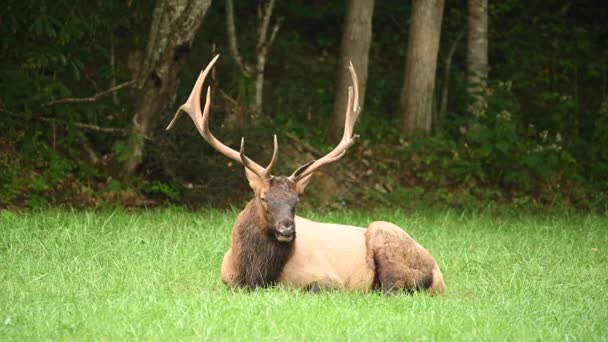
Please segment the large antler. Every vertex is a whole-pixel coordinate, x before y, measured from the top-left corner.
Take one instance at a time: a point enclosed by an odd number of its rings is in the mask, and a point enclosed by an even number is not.
[[[241,141],[241,146],[239,152],[225,145],[213,136],[209,129],[208,121],[209,119],[209,112],[211,101],[211,87],[207,88],[206,100],[202,114],[200,100],[201,92],[205,79],[219,57],[217,54],[205,68],[199,76],[187,101],[183,105],[179,107],[174,117],[166,129],[171,129],[179,117],[182,111],[188,113],[202,137],[215,149],[226,156],[243,165],[262,179],[267,179],[270,175],[270,173],[276,162],[278,151],[278,143],[276,135],[274,137],[274,149],[271,161],[268,166],[264,168],[245,156],[244,147],[244,137]]]
[[[350,61],[349,69],[353,85],[348,88],[348,101],[345,116],[344,132],[341,140],[337,146],[330,152],[322,158],[312,161],[299,167],[289,178],[295,182],[301,180],[315,172],[320,167],[338,160],[343,156],[348,148],[353,145],[355,141],[359,138],[359,135],[353,135],[353,129],[360,113],[358,83],[358,79],[352,63]]]

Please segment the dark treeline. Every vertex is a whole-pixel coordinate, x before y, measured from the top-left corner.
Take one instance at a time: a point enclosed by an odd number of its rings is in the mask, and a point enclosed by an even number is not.
[[[220,1],[167,0],[145,1],[109,0],[95,4],[85,1],[7,1],[0,7],[0,206],[16,207],[66,204],[85,207],[109,203],[136,205],[164,203],[223,204],[229,198],[249,197],[243,170],[207,146],[188,119],[182,118],[174,130],[164,130],[179,105],[186,99],[201,68],[218,52],[221,56],[210,82],[213,89],[212,126],[217,136],[235,148],[245,135],[249,154],[260,160],[269,159],[273,133],[278,133],[281,149],[278,168],[282,173],[331,149],[340,135],[349,77],[345,66],[352,59],[361,81],[363,114],[355,130],[363,137],[341,162],[313,181],[313,197],[326,204],[405,206],[409,203],[446,203],[450,205],[493,202],[563,204],[586,208],[605,208],[608,203],[608,48],[608,5],[598,1],[453,0],[373,1]]]

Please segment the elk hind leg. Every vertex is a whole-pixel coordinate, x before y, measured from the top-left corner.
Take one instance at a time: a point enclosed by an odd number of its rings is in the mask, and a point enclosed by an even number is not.
[[[433,287],[436,264],[431,255],[402,229],[389,222],[378,221],[370,224],[366,232],[366,245],[368,252],[368,263],[375,266],[375,288],[380,289],[384,292],[391,293],[411,293],[418,290],[429,290]]]

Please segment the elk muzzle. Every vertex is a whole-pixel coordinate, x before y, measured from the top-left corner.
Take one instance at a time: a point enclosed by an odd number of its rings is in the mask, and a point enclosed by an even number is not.
[[[278,241],[283,242],[292,242],[295,237],[295,224],[293,219],[284,219],[279,221],[276,227],[275,232],[275,236]]]

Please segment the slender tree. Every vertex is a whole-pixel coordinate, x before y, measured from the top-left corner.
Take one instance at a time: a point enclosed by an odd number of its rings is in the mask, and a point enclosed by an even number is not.
[[[448,97],[452,59],[457,47],[465,32],[464,28],[459,31],[454,39],[451,44],[447,54],[444,61],[444,70],[443,83],[441,93],[441,106],[439,112],[443,113],[447,112],[448,108]]]
[[[334,100],[334,110],[332,123],[330,127],[329,134],[332,138],[336,138],[338,134],[343,131],[345,110],[347,104],[348,90],[351,80],[348,70],[348,65],[351,60],[359,77],[360,105],[363,109],[368,72],[368,63],[369,51],[372,38],[372,20],[374,8],[374,0],[350,0],[348,5],[342,33],[340,56],[340,61],[338,69],[338,78],[336,93]]]
[[[255,77],[254,86],[254,105],[253,107],[254,117],[260,115],[263,110],[263,96],[265,67],[268,53],[270,47],[273,43],[282,23],[283,18],[277,19],[270,30],[270,23],[273,11],[275,0],[269,0],[264,4],[258,5],[258,21],[257,40],[255,54],[256,58],[253,73]],[[246,63],[239,53],[235,22],[234,17],[234,6],[232,0],[226,0],[226,21],[230,52],[243,75],[248,78],[252,78],[252,67]]]
[[[476,116],[483,115],[486,106],[483,93],[487,83],[488,69],[488,0],[468,0],[468,19],[467,54],[467,92],[472,101],[468,110]]]
[[[133,174],[141,161],[145,144],[145,138],[149,136],[152,128],[161,112],[165,110],[175,92],[177,86],[179,73],[185,63],[188,54],[191,48],[192,41],[211,3],[211,0],[157,0],[150,29],[146,50],[139,72],[136,83],[141,92],[132,121],[129,144],[129,154],[124,165],[124,169],[127,174]]]
[[[411,21],[405,67],[405,76],[400,98],[400,112],[402,120],[402,131],[404,135],[411,135],[419,131],[426,133],[430,132],[432,120],[435,80],[439,45],[444,4],[444,0],[412,0]]]

